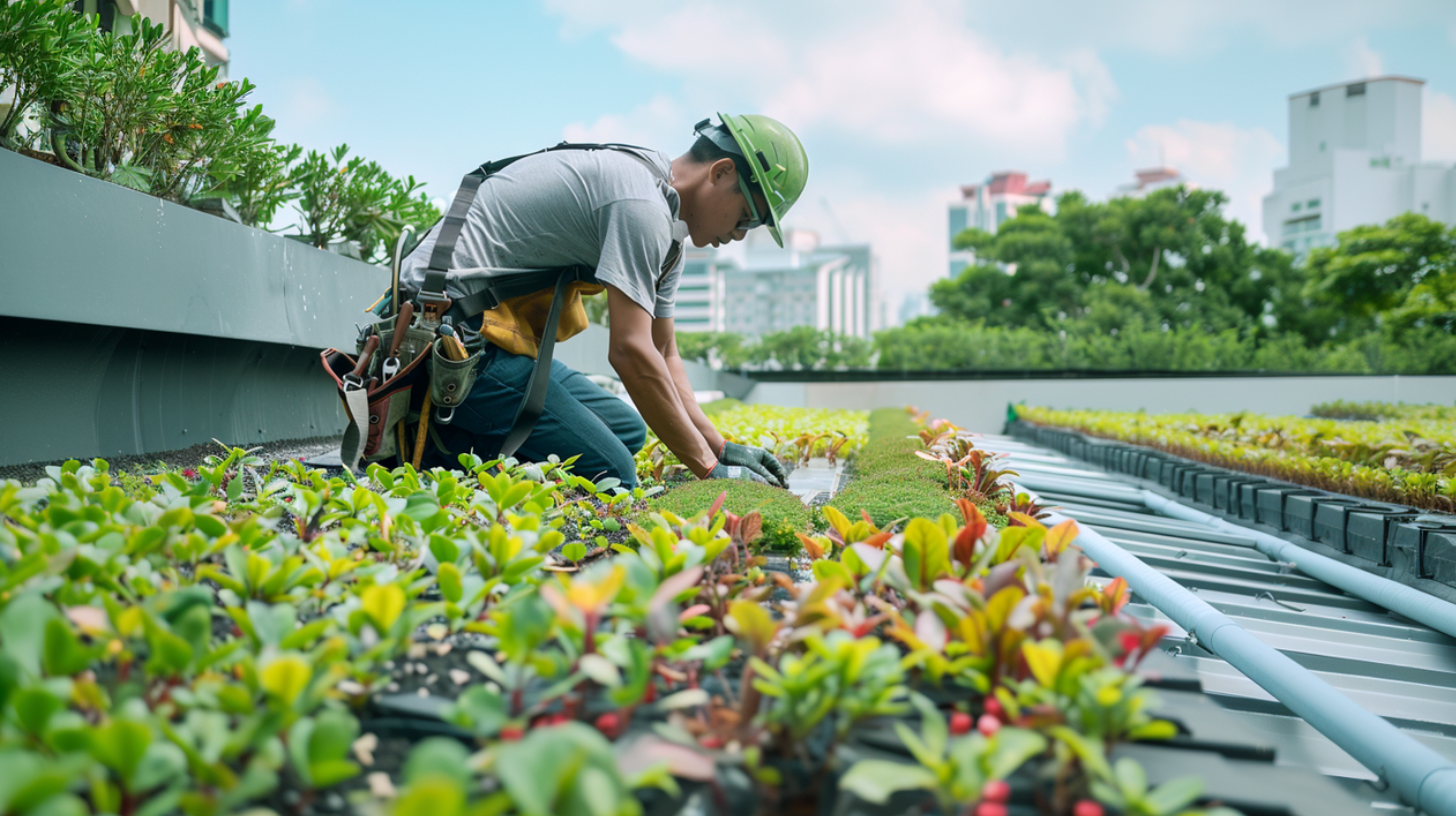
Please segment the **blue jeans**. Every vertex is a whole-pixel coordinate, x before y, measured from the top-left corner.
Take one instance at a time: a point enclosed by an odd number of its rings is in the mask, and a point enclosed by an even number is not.
[[[630,405],[603,390],[584,375],[557,361],[552,362],[545,409],[532,432],[514,456],[524,461],[544,461],[552,453],[563,459],[579,455],[572,472],[595,481],[605,477],[617,477],[627,489],[636,486],[635,454],[644,446],[647,430],[643,419]],[[449,426],[432,423],[451,456],[431,448],[429,465],[460,467],[456,455],[473,450],[481,458],[496,455],[511,425],[535,363],[533,358],[512,354],[487,343],[481,371],[468,396],[459,405]]]

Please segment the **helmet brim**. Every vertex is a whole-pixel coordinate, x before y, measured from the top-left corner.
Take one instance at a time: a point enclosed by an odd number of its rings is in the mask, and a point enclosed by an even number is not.
[[[734,140],[745,159],[750,171],[749,181],[762,192],[772,215],[772,223],[765,225],[779,247],[784,247],[781,229],[783,215],[787,209],[782,201],[774,201],[770,193],[770,187],[760,177],[760,169],[752,141],[745,132],[746,128],[751,126],[741,118],[719,112],[719,118]]]

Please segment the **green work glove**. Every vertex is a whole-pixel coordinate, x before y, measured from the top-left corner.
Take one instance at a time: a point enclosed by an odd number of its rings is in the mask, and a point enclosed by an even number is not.
[[[770,451],[757,447],[751,447],[730,442],[725,442],[724,448],[719,458],[722,464],[747,468],[769,484],[781,487],[787,487],[787,474],[782,465]]]
[[[749,468],[740,466],[729,465],[721,461],[703,478],[710,479],[732,479],[755,482],[762,484],[767,483],[765,479]]]

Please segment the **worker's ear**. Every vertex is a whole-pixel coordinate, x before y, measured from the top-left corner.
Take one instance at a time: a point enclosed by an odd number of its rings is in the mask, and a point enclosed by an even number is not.
[[[709,179],[715,185],[726,181],[734,184],[736,190],[736,166],[733,160],[729,158],[723,158],[714,162],[709,168]]]

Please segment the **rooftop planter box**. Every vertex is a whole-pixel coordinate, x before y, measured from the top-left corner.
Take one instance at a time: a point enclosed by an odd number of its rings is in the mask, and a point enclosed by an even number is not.
[[[315,370],[318,348],[353,343],[354,323],[388,282],[385,270],[0,149],[0,244],[5,247],[4,297],[0,299],[7,370],[29,387],[6,389],[0,400],[0,419],[28,432],[11,436],[0,453],[0,464],[53,460],[66,457],[147,453],[182,448],[216,437],[237,444],[337,434],[345,423],[331,384]]]

